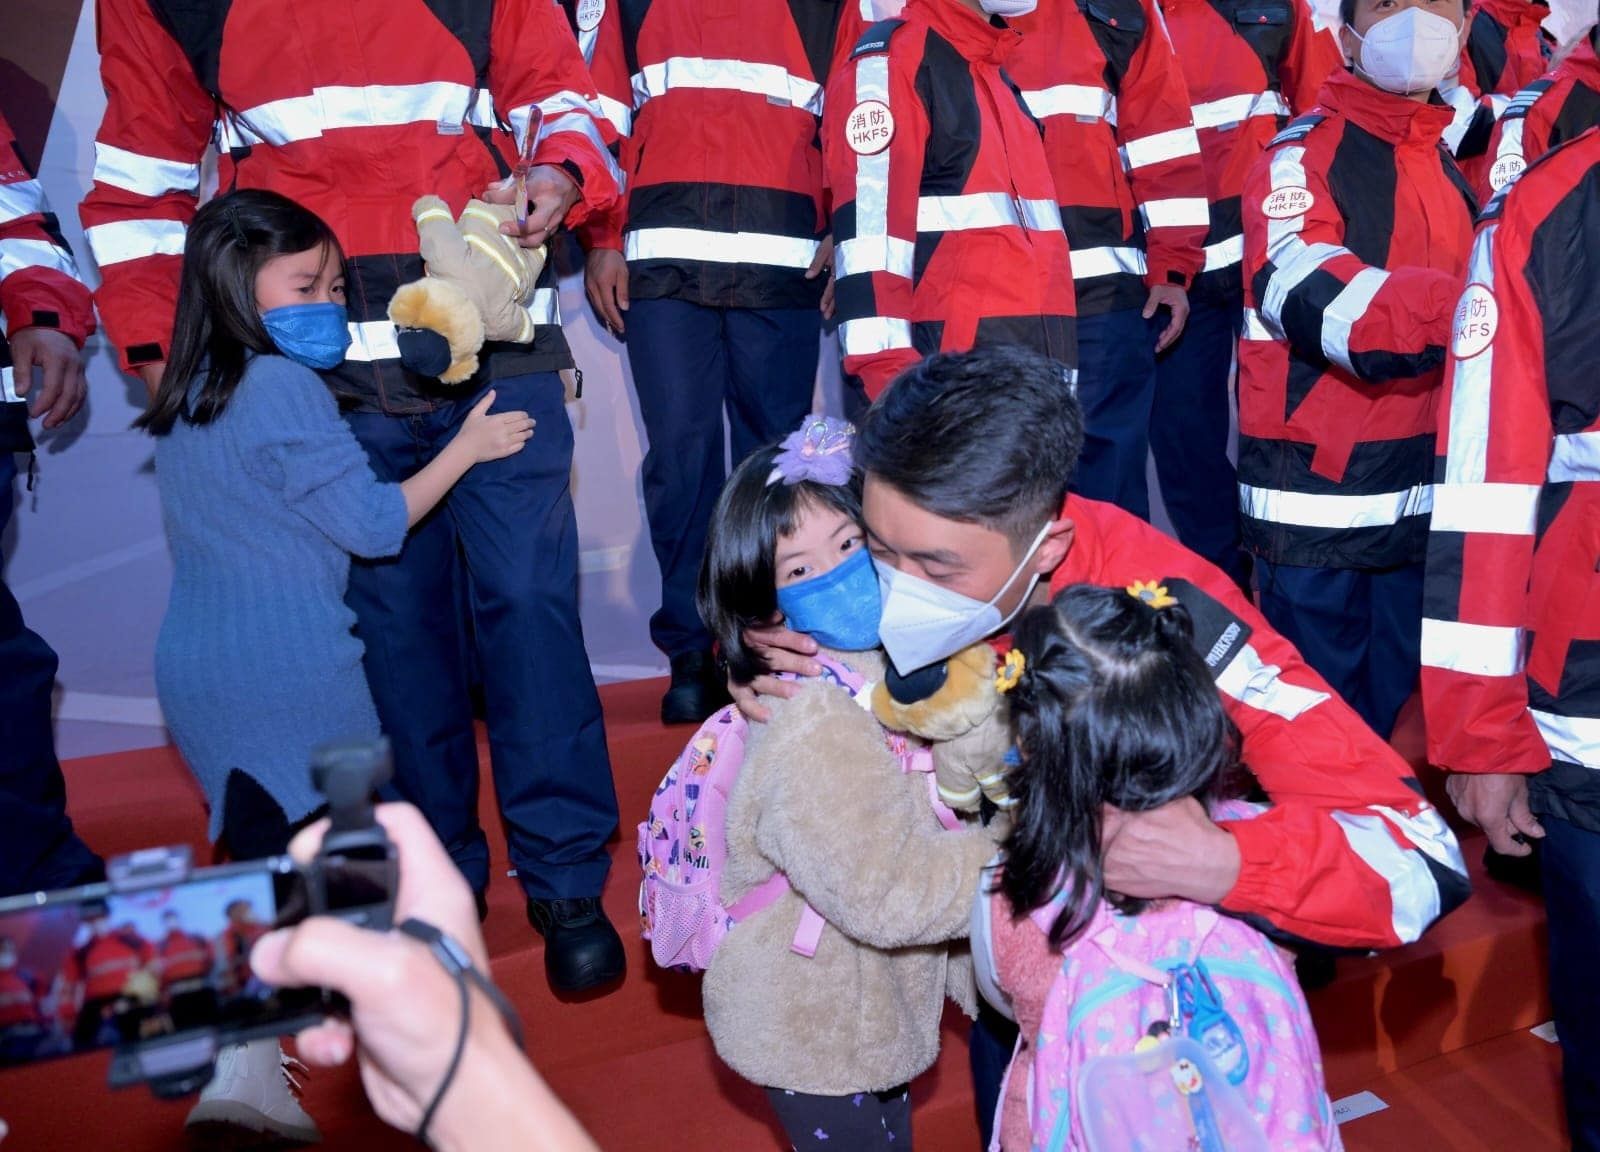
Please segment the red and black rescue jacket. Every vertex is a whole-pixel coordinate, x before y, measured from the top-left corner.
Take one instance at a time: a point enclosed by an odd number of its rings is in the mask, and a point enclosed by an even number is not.
[[[27,407],[17,390],[6,332],[14,333],[30,326],[59,329],[81,347],[96,327],[90,292],[79,280],[75,262],[31,166],[23,161],[10,128],[0,116],[0,311],[6,324],[0,334],[0,453],[26,452],[32,448]],[[9,493],[0,493],[0,499],[9,499]]]
[[[1200,246],[1209,222],[1199,144],[1190,118],[1189,95],[1154,0],[1057,0],[1011,22],[1023,39],[1005,67],[1044,130],[1045,147],[1071,252],[1077,313],[1083,315],[1144,306],[1150,287],[1169,284],[1187,288],[1202,265]]]
[[[1246,318],[1239,354],[1239,475],[1244,543],[1271,562],[1317,567],[1376,568],[1419,562],[1425,553],[1437,401],[1451,322],[1471,244],[1475,200],[1440,139],[1452,113],[1443,103],[1421,103],[1387,93],[1345,71],[1325,83],[1317,111],[1296,121],[1273,141],[1252,172],[1244,196]]]
[[[1344,66],[1341,52],[1331,33],[1315,28],[1308,0],[1163,0],[1161,10],[1187,84],[1207,185],[1210,226],[1203,240],[1203,265],[1190,294],[1237,307],[1240,298],[1243,240],[1240,200],[1246,177],[1263,148],[1295,116],[1309,111],[1327,77]]]
[[[600,18],[591,68],[607,119],[622,141],[620,156],[628,190],[624,202],[593,218],[581,232],[586,247],[620,249],[629,262],[632,298],[677,298],[712,307],[816,307],[826,279],[805,277],[828,226],[819,135],[825,82],[834,56],[843,0],[612,0]]]
[[[1595,33],[1591,33],[1561,64],[1514,96],[1497,126],[1494,142],[1490,149],[1491,163],[1479,192],[1484,200],[1516,178],[1525,168],[1549,150],[1600,124],[1600,62],[1595,51]]]
[[[1534,808],[1600,833],[1600,547],[1600,292],[1600,130],[1590,130],[1535,162],[1490,203],[1483,216],[1455,321],[1445,404],[1440,414],[1438,475],[1430,536],[1422,640],[1422,683],[1430,761],[1456,772],[1539,774],[1530,782]]]
[[[439,194],[455,211],[509,172],[536,108],[541,116],[534,162],[564,167],[582,187],[569,225],[616,202],[620,177],[603,141],[592,84],[560,9],[548,0],[243,0],[202,4],[171,0],[98,0],[98,35],[107,107],[97,138],[93,188],[80,208],[88,242],[104,276],[96,301],[126,369],[162,362],[168,355],[186,228],[201,195],[200,161],[209,143],[218,146],[220,187],[268,188],[297,201],[327,221],[345,251],[352,343],[345,362],[329,378],[361,407],[392,412],[426,411],[440,396],[437,383],[403,371],[387,306],[395,289],[423,274],[411,204],[423,194]],[[529,312],[536,325],[534,343],[489,345],[486,363],[491,377],[560,369],[572,365],[557,311],[554,262],[548,262]]]
[[[1068,248],[1040,130],[1004,67],[1021,37],[1016,31],[950,0],[910,0],[900,17],[872,26],[829,81],[823,123],[823,154],[832,197],[837,309],[845,372],[861,378],[870,397],[880,394],[898,373],[932,352],[967,350],[979,343],[1016,343],[1050,355],[1071,369],[1077,360],[1073,289]]]

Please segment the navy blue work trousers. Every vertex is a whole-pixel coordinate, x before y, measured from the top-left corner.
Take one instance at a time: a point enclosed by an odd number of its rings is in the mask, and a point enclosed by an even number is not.
[[[579,545],[570,485],[574,441],[559,375],[546,372],[497,379],[494,411],[526,410],[538,425],[522,453],[473,467],[434,511],[416,526],[397,559],[354,564],[347,601],[356,613],[368,677],[381,722],[394,747],[397,792],[423,810],[469,883],[479,891],[488,884],[489,850],[478,816],[479,769],[469,685],[474,647],[482,683],[494,782],[511,858],[527,895],[543,899],[599,896],[610,865],[605,846],[619,819],[601,708],[584,644],[578,609]],[[347,417],[381,481],[401,482],[422,468],[449,443],[488,383],[422,414],[352,413]]]
[[[793,432],[812,409],[822,317],[816,308],[749,309],[708,307],[678,299],[634,299],[626,316],[629,363],[649,444],[642,466],[643,494],[651,538],[662,578],[662,604],[649,623],[653,642],[669,658],[710,649],[713,644],[696,608],[696,587],[712,513],[727,476],[727,439],[735,465],[755,449]],[[724,410],[730,433],[724,437]]]
[[[48,644],[24,624],[19,604],[0,575],[0,896],[66,887],[103,878],[103,863],[76,834],[66,810],[65,782],[54,750],[51,702],[58,658]],[[16,461],[12,453],[0,451],[0,537],[4,532],[12,513]]]

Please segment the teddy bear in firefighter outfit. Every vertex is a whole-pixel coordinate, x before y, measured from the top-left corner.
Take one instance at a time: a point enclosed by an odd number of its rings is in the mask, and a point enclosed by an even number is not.
[[[499,227],[516,219],[516,208],[472,199],[455,218],[442,198],[431,195],[417,199],[412,210],[419,237],[419,251],[427,267],[424,277],[400,287],[389,303],[388,316],[396,327],[402,362],[409,370],[453,385],[469,379],[479,369],[479,352],[486,340],[529,344],[535,337],[535,321],[528,309],[547,256],[547,248],[525,249]]]
[[[1004,813],[1013,805],[1004,778],[1013,742],[1005,694],[1015,682],[1016,670],[1009,656],[1003,661],[990,644],[981,641],[944,660],[902,678],[889,663],[885,677],[873,689],[872,708],[875,717],[888,729],[918,736],[931,744],[940,798],[950,807],[962,812],[976,812],[986,797]]]

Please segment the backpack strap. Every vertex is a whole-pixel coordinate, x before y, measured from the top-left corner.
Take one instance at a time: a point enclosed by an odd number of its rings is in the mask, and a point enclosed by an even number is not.
[[[890,750],[895,754],[903,772],[914,772],[923,774],[927,784],[931,806],[942,827],[949,831],[958,831],[964,826],[961,818],[944,802],[939,793],[931,749],[898,733],[886,731]],[[873,715],[872,698],[877,684],[868,681],[853,669],[825,657],[819,657],[825,668],[829,669],[843,687],[850,691],[855,702],[869,715]]]
[[[771,905],[784,893],[792,891],[786,875],[775,871],[765,882],[753,889],[728,909],[728,914],[737,924]],[[799,924],[791,944],[791,950],[807,958],[813,958],[819,945],[822,929],[826,922],[809,903],[805,903]]]

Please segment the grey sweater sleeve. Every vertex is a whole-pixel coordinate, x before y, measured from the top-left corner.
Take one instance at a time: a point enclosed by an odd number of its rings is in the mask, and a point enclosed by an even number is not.
[[[342,417],[328,388],[313,371],[282,357],[258,356],[251,364],[228,408],[243,467],[260,482],[281,493],[287,504],[334,543],[359,558],[389,557],[400,552],[409,526],[401,485],[377,481],[365,452]]]

